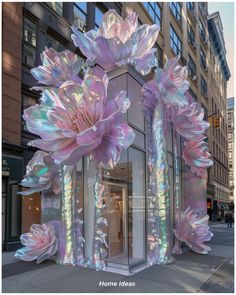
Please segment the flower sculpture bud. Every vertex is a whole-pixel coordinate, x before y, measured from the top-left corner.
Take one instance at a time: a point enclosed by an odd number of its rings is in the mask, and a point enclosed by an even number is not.
[[[30,233],[22,234],[20,238],[21,242],[24,247],[16,251],[15,256],[17,258],[24,261],[31,261],[35,260],[40,263],[47,259],[51,257],[57,252],[58,248],[58,242],[55,235],[55,231],[53,225],[50,223],[40,225],[38,224],[33,224],[30,229]]]
[[[154,79],[146,83],[143,88],[143,92],[145,100],[144,102],[146,107],[150,109],[155,108],[156,103],[159,98],[168,106],[173,106],[184,107],[188,105],[188,101],[185,95],[184,95],[189,87],[189,83],[187,80],[188,73],[187,68],[182,66],[178,64],[179,56],[178,56],[173,59],[169,60],[166,64],[164,69],[159,68],[155,71]]]
[[[53,159],[51,158],[49,154],[43,151],[37,151],[34,156],[29,162],[26,168],[26,174],[20,184],[25,187],[29,187],[30,189],[20,192],[20,194],[25,195],[29,195],[36,192],[40,192],[52,188],[53,192],[56,194],[60,193],[61,189],[61,186],[59,178],[59,165],[55,164]]]
[[[144,75],[148,74],[153,66],[157,66],[157,61],[155,56],[156,48],[152,48],[157,38],[159,31],[159,27],[156,25],[143,25],[138,28],[138,15],[134,12],[129,13],[126,19],[124,20],[119,16],[115,10],[110,10],[104,14],[102,23],[98,30],[92,30],[84,34],[72,26],[73,33],[72,36],[75,46],[79,47],[83,54],[87,57],[90,64],[94,64],[96,63],[103,67],[105,70],[109,70],[117,66],[121,66],[130,63],[134,65],[137,71]]]
[[[204,139],[206,137],[203,135],[209,127],[210,125],[209,123],[203,120],[204,116],[204,110],[200,106],[198,103],[191,103],[191,104],[183,108],[177,108],[172,117],[173,125],[177,132],[187,140],[192,141],[200,141]]]
[[[202,177],[206,177],[206,169],[211,166],[213,165],[213,160],[209,159],[210,155],[207,144],[205,141],[190,141],[186,143],[186,144],[183,151],[183,157],[185,162],[189,165],[191,170],[197,175]]]
[[[52,158],[66,165],[71,165],[77,162],[85,155],[91,154],[92,159],[96,165],[102,164],[112,167],[119,161],[122,148],[128,148],[132,143],[134,139],[134,132],[127,124],[122,122],[122,114],[126,112],[130,105],[129,99],[126,96],[126,92],[122,91],[111,100],[107,100],[107,93],[108,79],[104,71],[100,67],[95,67],[89,72],[87,72],[81,84],[70,81],[63,83],[58,90],[58,96],[56,100],[60,101],[61,105],[58,103],[51,106],[41,105],[35,105],[25,110],[24,115],[28,130],[38,135],[43,139],[33,140],[30,144],[46,151],[52,152]],[[55,101],[56,92],[51,100]]]
[[[209,241],[213,235],[209,230],[208,221],[209,217],[207,214],[204,218],[199,218],[189,206],[184,212],[178,211],[176,215],[176,226],[174,230],[174,233],[177,239],[184,242],[193,251],[200,254],[207,254],[212,249],[203,243]]]
[[[78,59],[77,55],[67,50],[60,52],[55,51],[53,48],[45,48],[45,51],[41,55],[41,60],[43,65],[35,68],[31,69],[31,73],[36,80],[41,84],[49,86],[58,87],[67,80],[71,80],[81,82],[81,80],[78,75],[81,69],[82,61]],[[46,86],[38,86],[33,89],[44,89]]]

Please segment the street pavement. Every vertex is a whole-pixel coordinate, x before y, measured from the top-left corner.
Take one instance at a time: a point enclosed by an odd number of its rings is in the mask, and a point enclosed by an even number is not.
[[[7,293],[107,293],[194,293],[234,293],[234,229],[228,229],[225,223],[211,224],[211,230],[214,235],[209,245],[213,250],[207,255],[199,255],[187,250],[181,255],[175,255],[175,260],[172,264],[166,265],[155,265],[131,276],[126,276],[102,271],[98,272],[90,269],[73,266],[58,265],[50,261],[46,261],[38,266],[35,262],[23,262],[14,258],[14,253],[3,253],[2,261],[3,263],[2,274],[3,278],[2,283],[2,292]],[[108,283],[113,284],[113,286],[104,286]]]

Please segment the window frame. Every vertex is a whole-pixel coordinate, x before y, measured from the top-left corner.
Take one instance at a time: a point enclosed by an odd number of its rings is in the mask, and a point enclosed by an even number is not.
[[[172,25],[170,25],[170,46],[175,55],[181,54],[179,55],[182,56],[182,42],[178,35],[174,29]],[[178,43],[177,45],[174,39],[174,35],[175,36],[180,45],[181,48],[179,48]],[[174,46],[175,47],[177,48],[177,52],[175,52],[175,50],[172,46],[172,41]],[[174,33],[171,33],[172,32]]]
[[[85,31],[87,23],[87,13],[88,7],[87,2],[82,2],[80,3],[85,3],[86,5],[86,11],[83,10],[79,5],[80,2],[73,2],[73,22],[74,22],[79,19],[80,21],[84,23],[85,28],[84,31]],[[79,18],[76,19],[75,16],[75,8],[79,10],[80,13],[84,15],[85,19],[85,22],[83,19]]]
[[[23,15],[23,38],[22,55],[22,63],[26,66],[32,68],[34,67],[36,63],[37,53],[37,30],[38,32],[37,24],[27,15]],[[25,20],[26,20],[33,24],[35,28],[35,45],[34,45],[25,39]],[[25,62],[25,57],[24,59],[25,53],[25,47],[27,47],[34,51],[34,60],[33,65],[28,64],[30,63]]]
[[[191,79],[192,78],[195,76],[196,76],[196,65],[190,54],[188,56],[188,68]]]
[[[146,10],[153,21],[154,23],[160,26],[160,31],[162,28],[162,9],[158,3],[156,2],[143,2],[143,5]],[[157,11],[156,7],[158,7],[160,12],[160,17],[157,12]],[[152,10],[154,17],[154,19],[150,13],[150,10]]]
[[[188,21],[187,29],[188,37],[188,41],[193,47],[195,43],[195,32],[189,22]]]
[[[182,22],[182,6],[180,2],[169,2],[169,6],[170,10],[174,17],[175,17],[176,21],[181,22]],[[177,7],[177,5],[179,7],[179,11]]]
[[[201,74],[201,83],[200,81],[201,89],[201,93],[204,98],[207,98],[207,94],[208,88],[207,87],[207,83],[203,77],[202,76]]]
[[[200,47],[200,53],[199,51],[200,57],[200,63],[203,68],[206,69],[207,67],[206,55],[201,46]]]

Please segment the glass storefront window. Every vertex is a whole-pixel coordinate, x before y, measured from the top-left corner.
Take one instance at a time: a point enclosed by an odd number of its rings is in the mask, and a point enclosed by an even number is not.
[[[31,21],[25,17],[24,20],[24,37],[23,56],[23,63],[31,67],[33,67],[35,64],[36,50],[36,25]]]
[[[129,180],[128,203],[128,238],[129,236],[128,245],[128,249],[129,265],[135,264],[141,260],[145,259],[145,247],[146,243],[145,234],[145,153],[139,150],[132,148],[130,148],[128,152],[129,154]]]
[[[48,2],[48,5],[56,12],[61,16],[62,16],[63,12],[63,2]]]
[[[97,5],[95,8],[95,29],[99,29],[97,28],[101,25],[104,12],[104,11],[101,10],[101,7],[100,9]]]
[[[73,6],[74,14],[74,25],[83,31],[87,30],[86,29],[87,13],[87,3],[85,2],[74,2],[74,8]]]
[[[29,231],[32,224],[40,224],[41,222],[41,197],[39,193],[35,193],[29,196],[23,196],[22,199],[22,233],[30,232]]]

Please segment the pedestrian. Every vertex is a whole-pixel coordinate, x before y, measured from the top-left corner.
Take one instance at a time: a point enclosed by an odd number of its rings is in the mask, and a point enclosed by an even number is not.
[[[232,224],[234,219],[233,218],[233,214],[231,213],[229,213],[228,220],[228,228],[232,228]]]

